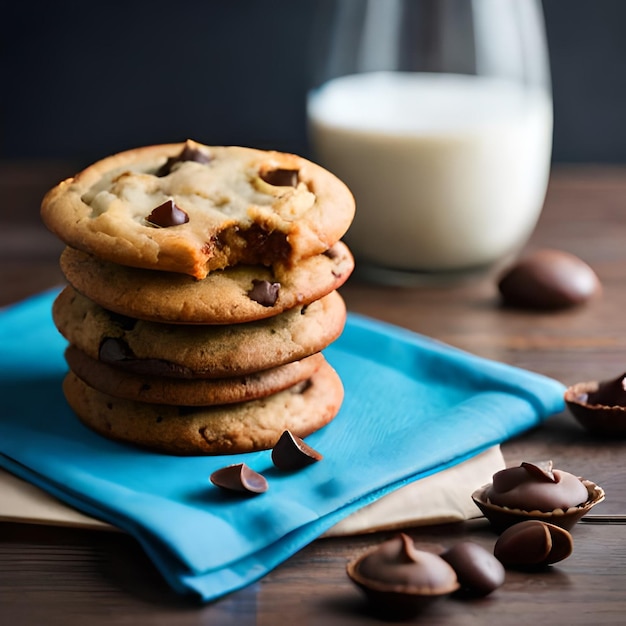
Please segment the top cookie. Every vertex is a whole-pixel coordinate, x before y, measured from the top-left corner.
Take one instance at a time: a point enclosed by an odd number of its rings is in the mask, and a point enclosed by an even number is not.
[[[67,244],[103,259],[127,266],[172,271],[203,279],[209,271],[243,263],[269,265],[279,262],[292,262],[326,251],[346,233],[354,214],[354,200],[348,188],[331,173],[304,158],[290,154],[239,147],[206,146],[188,140],[184,143],[149,146],[116,154],[95,163],[73,177],[62,182],[46,194],[42,204],[42,218],[49,229]]]

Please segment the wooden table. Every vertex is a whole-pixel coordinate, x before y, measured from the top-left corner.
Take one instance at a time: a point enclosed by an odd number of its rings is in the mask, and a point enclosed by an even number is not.
[[[167,587],[134,540],[122,534],[0,523],[0,624],[86,624],[241,625],[252,624],[364,624],[380,622],[369,614],[361,595],[345,576],[345,561],[360,550],[388,536],[383,533],[367,537],[317,540],[256,584],[205,607],[179,597]],[[543,216],[528,247],[547,246],[566,250],[585,259],[598,273],[604,286],[602,297],[581,308],[547,315],[516,312],[499,308],[494,273],[464,284],[408,289],[372,286],[352,277],[342,291],[350,309],[421,332],[477,354],[546,374],[568,384],[582,380],[613,378],[626,370],[626,168],[562,167],[554,170]],[[490,597],[474,601],[448,600],[435,604],[419,623],[438,624],[622,624],[626,619],[626,527],[618,524],[579,523],[574,530],[573,556],[541,573],[508,572],[506,584]],[[56,261],[62,246],[38,222],[38,204],[45,190],[76,169],[68,163],[2,163],[0,175],[0,307],[63,281]],[[605,488],[608,499],[593,512],[626,516],[626,442],[595,439],[584,431],[567,412],[549,419],[545,425],[502,446],[508,463],[552,458],[555,465],[594,480]],[[447,546],[465,536],[491,549],[496,539],[483,520],[408,530],[415,541],[434,541]]]

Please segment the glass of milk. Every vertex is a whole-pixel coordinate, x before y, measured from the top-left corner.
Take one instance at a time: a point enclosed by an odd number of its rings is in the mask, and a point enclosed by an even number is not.
[[[355,219],[345,239],[353,252],[361,275],[387,283],[407,284],[482,271],[509,259],[524,245],[533,230],[542,209],[549,175],[552,144],[552,106],[548,54],[540,0],[332,0],[320,3],[314,62],[315,77],[306,102],[312,157],[343,180],[353,191],[357,207]]]

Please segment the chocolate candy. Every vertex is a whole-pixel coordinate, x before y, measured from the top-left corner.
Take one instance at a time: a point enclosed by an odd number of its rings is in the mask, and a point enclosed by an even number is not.
[[[461,541],[440,555],[455,571],[462,590],[469,594],[477,596],[486,596],[502,585],[505,579],[505,570],[502,564],[493,554],[474,542],[468,541]]]
[[[417,611],[432,600],[453,592],[460,587],[454,569],[437,554],[417,549],[408,535],[401,533],[395,537],[370,550],[347,565],[347,572],[352,581],[363,590],[375,609],[395,614],[409,614]]]
[[[210,477],[210,481],[215,485],[221,488],[232,491],[245,492],[253,494],[258,494],[267,491],[268,487],[268,483],[264,476],[252,469],[244,463],[226,466],[213,472]]]
[[[498,283],[498,288],[505,304],[516,307],[543,310],[555,310],[579,305],[587,301],[600,291],[600,281],[590,266],[574,255],[559,250],[546,249],[535,252],[521,259],[501,276]]]
[[[172,199],[169,199],[154,209],[146,219],[149,224],[164,228],[180,225],[188,222],[189,218],[186,212],[179,208]]]
[[[566,530],[558,526],[538,520],[528,520],[514,525],[505,530],[498,539],[494,547],[494,555],[505,567],[520,568],[533,568],[544,567],[550,564],[558,562],[566,558],[573,552],[573,542],[571,534]]]
[[[280,283],[271,283],[266,280],[253,279],[253,287],[247,294],[250,299],[257,302],[263,306],[269,307],[274,306],[278,298],[280,289]]]
[[[571,412],[581,425],[596,435],[626,437],[626,374],[622,374],[616,378],[602,382],[592,381],[576,383],[568,388],[564,395],[565,402]]]
[[[593,405],[612,406],[626,407],[626,373],[612,380],[599,383],[597,390],[588,392],[586,399],[587,404]]]
[[[580,479],[569,473],[556,469],[552,469],[552,465],[550,461],[547,466],[538,466],[537,464],[523,463],[518,467],[508,468],[494,474],[492,484],[487,493],[487,497],[492,504],[527,511],[538,511],[549,512],[559,509],[564,511],[570,508],[579,506],[586,502],[589,496],[587,489]]]
[[[280,169],[270,170],[261,174],[261,179],[273,186],[287,186],[296,187],[298,184],[298,170]]]
[[[165,164],[156,172],[156,176],[161,177],[168,175],[172,170],[173,166],[178,163],[188,161],[192,161],[204,164],[211,161],[211,156],[198,148],[194,142],[187,141],[181,153],[177,156],[168,158]]]
[[[274,464],[277,468],[288,471],[300,469],[321,460],[324,457],[300,438],[295,435],[288,430],[285,430],[272,450],[271,457]]]

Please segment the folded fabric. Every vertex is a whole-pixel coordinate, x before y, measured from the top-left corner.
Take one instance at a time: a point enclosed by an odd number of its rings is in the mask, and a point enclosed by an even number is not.
[[[506,466],[499,446],[495,445],[467,460],[431,475],[417,480],[383,496],[378,500],[356,511],[340,521],[324,533],[323,537],[353,535],[377,531],[462,521],[478,517],[482,514],[468,494],[490,481],[493,474]],[[0,520],[35,524],[54,525],[114,531],[119,529],[68,506],[33,484],[25,481],[0,468]]]
[[[143,451],[102,438],[81,425],[66,404],[60,386],[66,370],[63,354],[65,343],[53,326],[50,310],[56,292],[47,292],[0,312],[0,389],[4,400],[0,415],[0,465],[81,511],[117,526],[136,538],[173,588],[182,593],[195,593],[207,602],[255,581],[350,514],[409,483],[455,465],[534,426],[563,407],[563,384],[518,368],[480,358],[422,336],[351,313],[343,334],[324,354],[341,376],[346,390],[344,405],[333,422],[306,440],[323,454],[325,459],[298,472],[284,473],[274,468],[268,451],[232,456],[179,458]],[[267,477],[270,490],[255,497],[234,497],[209,484],[208,476],[218,467],[243,461]]]

